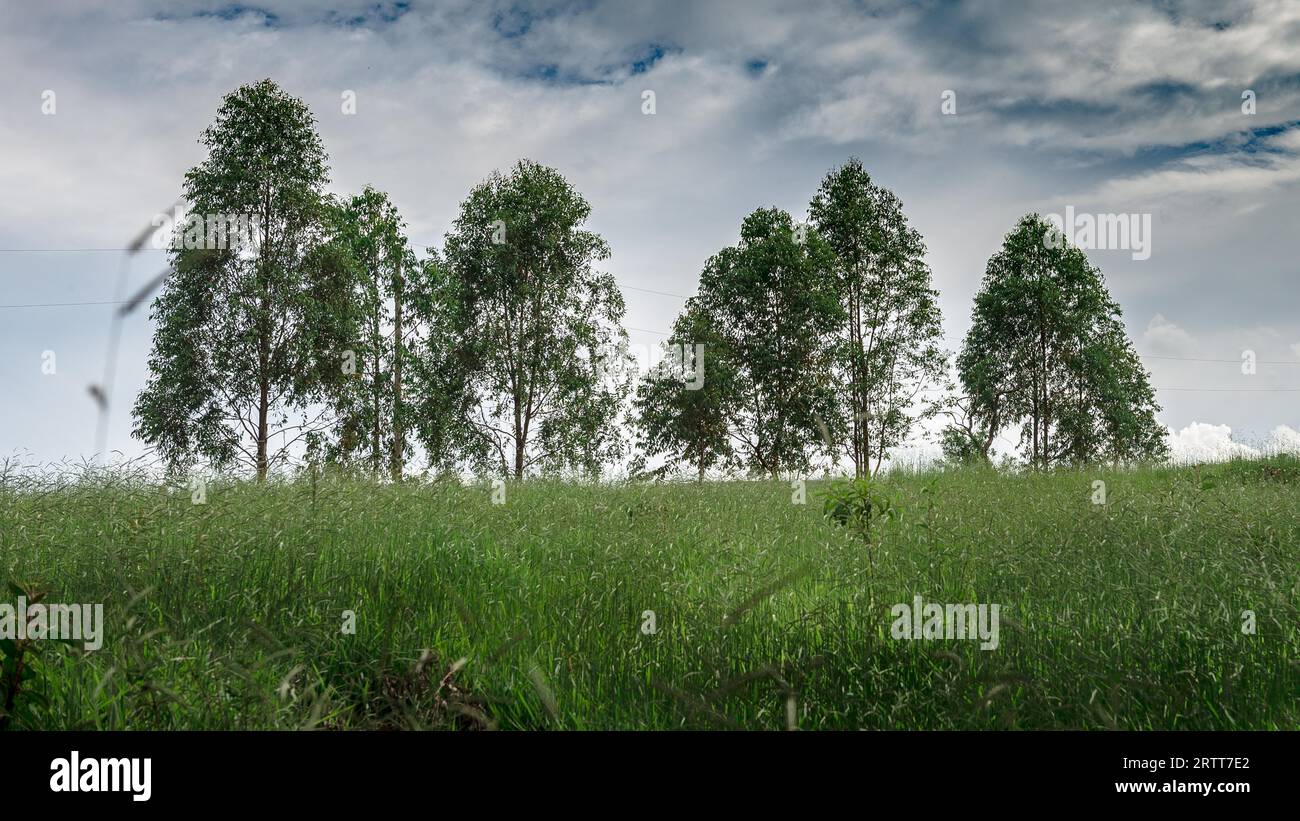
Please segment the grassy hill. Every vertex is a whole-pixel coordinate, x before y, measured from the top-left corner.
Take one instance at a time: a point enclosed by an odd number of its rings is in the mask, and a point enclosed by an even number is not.
[[[505,504],[493,505],[491,488],[451,482],[395,486],[343,481],[212,485],[202,506],[185,491],[100,479],[53,486],[11,479],[0,486],[0,574],[51,601],[105,604],[105,642],[97,653],[42,642],[36,672],[19,693],[10,726],[57,728],[269,728],[458,727],[609,729],[694,728],[1300,728],[1300,462],[1282,458],[1202,467],[1007,475],[988,470],[890,476],[880,486],[902,514],[877,525],[870,544],[822,517],[818,482],[809,482],[806,505],[793,504],[790,484],[750,482],[599,486],[537,481],[507,486]],[[998,649],[981,651],[978,640],[896,640],[890,608],[919,596],[936,603],[998,603],[1001,621]],[[1106,482],[1106,505],[1093,504],[1093,481]]]

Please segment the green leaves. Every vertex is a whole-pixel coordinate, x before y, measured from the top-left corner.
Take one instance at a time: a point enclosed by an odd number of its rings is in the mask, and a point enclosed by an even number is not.
[[[397,477],[412,423],[409,403],[401,401],[403,367],[409,357],[407,347],[414,302],[407,294],[406,278],[420,279],[419,266],[407,245],[404,222],[388,195],[367,185],[360,194],[342,201],[331,201],[327,209],[329,241],[320,247],[319,265],[312,266],[319,310],[312,315],[311,330],[319,334],[314,349],[320,352],[317,376],[336,417],[325,454],[333,465],[364,468],[375,477],[388,465]],[[337,354],[347,351],[356,367],[344,368]]]
[[[14,718],[22,714],[33,704],[48,706],[48,702],[40,693],[32,691],[29,686],[38,676],[37,661],[38,643],[32,640],[0,639],[0,730],[7,729]],[[23,586],[9,579],[7,586],[10,592],[30,605],[41,601],[45,594],[29,586]],[[25,612],[17,612],[14,617],[25,621],[29,615]]]
[[[279,454],[270,452],[271,436],[288,425],[288,416],[317,399],[319,380],[301,378],[315,363],[318,337],[311,329],[316,297],[306,264],[322,228],[322,193],[328,177],[325,152],[307,106],[268,80],[240,87],[225,98],[213,123],[201,135],[209,155],[185,175],[184,194],[195,216],[236,215],[257,221],[256,249],[251,253],[236,253],[229,249],[189,248],[173,252],[174,275],[168,278],[151,311],[156,327],[149,360],[150,378],[134,405],[134,436],[157,449],[174,471],[203,459],[221,467],[236,461],[264,476]]]
[[[415,374],[420,399],[431,419],[420,429],[426,448],[435,460],[520,478],[527,474],[574,469],[591,474],[622,450],[622,442],[615,421],[628,390],[627,380],[602,378],[600,363],[626,347],[623,298],[612,277],[593,268],[610,253],[602,237],[583,228],[591,210],[585,199],[555,170],[524,159],[508,175],[497,172],[471,191],[445,241],[445,265],[440,267],[429,304],[436,306]]]
[[[926,389],[944,382],[948,355],[939,348],[943,336],[937,291],[932,287],[930,271],[924,260],[925,247],[920,234],[910,227],[895,194],[873,183],[859,160],[853,158],[827,174],[808,208],[812,224],[834,254],[834,283],[845,316],[835,364],[841,397],[839,418],[833,428],[848,433],[848,452],[857,476],[870,475],[886,457],[888,450],[904,443],[918,423],[939,411],[938,401],[924,395]]]
[[[889,498],[866,478],[856,478],[848,481],[833,483],[823,493],[823,513],[825,517],[853,531],[865,540],[870,541],[870,531],[873,520],[898,515]]]
[[[962,433],[988,443],[1002,426],[1020,423],[1025,458],[1037,468],[1057,464],[1084,464],[1102,459],[1125,460],[1159,458],[1165,454],[1164,430],[1154,418],[1158,409],[1147,375],[1124,332],[1119,307],[1110,296],[1101,275],[1080,250],[1064,243],[1044,242],[1052,226],[1036,214],[1024,217],[988,264],[957,366],[965,394],[967,420],[949,435],[950,450],[958,454]]]
[[[686,349],[683,359],[693,356],[699,345],[704,361],[695,363],[697,384],[689,387],[679,374],[652,373],[638,385],[634,402],[635,420],[642,449],[649,455],[666,455],[669,466],[684,464],[693,466],[698,480],[703,481],[705,471],[714,466],[729,464],[735,455],[730,432],[738,398],[735,367],[722,339],[713,328],[711,318],[701,309],[698,299],[690,299],[675,323],[673,332],[664,345],[669,351]]]
[[[707,262],[701,277],[698,306],[720,344],[720,356],[710,357],[715,364],[724,358],[733,376],[727,406],[731,415],[731,435],[741,460],[754,473],[777,477],[784,471],[806,471],[811,450],[820,444],[817,420],[834,417],[838,403],[832,373],[834,351],[833,338],[844,317],[832,280],[834,259],[829,247],[812,230],[797,231],[790,214],[778,209],[758,209],[742,223],[739,245],[725,248]]]

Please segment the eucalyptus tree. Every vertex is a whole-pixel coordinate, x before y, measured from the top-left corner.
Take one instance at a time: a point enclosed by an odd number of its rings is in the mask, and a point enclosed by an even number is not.
[[[665,343],[665,358],[636,387],[633,419],[641,451],[647,456],[664,456],[666,468],[684,464],[694,467],[698,482],[702,482],[708,468],[729,465],[735,453],[731,436],[731,422],[735,414],[736,375],[730,354],[695,297],[686,303]]]
[[[414,330],[405,280],[417,266],[413,251],[408,247],[403,220],[388,195],[367,185],[360,194],[330,204],[330,242],[347,261],[346,305],[339,306],[338,320],[347,328],[350,338],[342,350],[340,370],[345,378],[331,380],[330,397],[336,420],[335,432],[327,448],[328,459],[343,464],[360,464],[375,477],[386,471],[396,480],[402,477],[410,435],[410,406],[405,400],[403,369],[408,357],[408,342]]]
[[[903,444],[922,422],[940,410],[937,396],[926,394],[944,383],[948,356],[941,350],[942,328],[938,299],[925,258],[926,249],[920,234],[909,225],[896,195],[873,182],[859,160],[852,157],[846,164],[827,173],[809,208],[811,225],[835,254],[834,278],[845,316],[838,368],[843,371],[844,417],[837,426],[848,431],[848,451],[858,477],[878,471],[890,448]]]
[[[1005,425],[1020,423],[1023,457],[1036,468],[1062,463],[1083,464],[1101,459],[1126,460],[1162,458],[1167,452],[1163,428],[1155,418],[1159,410],[1148,377],[1123,328],[1120,308],[1110,295],[1101,274],[1081,250],[1064,241],[1055,227],[1035,213],[1023,218],[989,262],[972,313],[972,324],[956,363],[971,415],[994,434]]]
[[[621,453],[624,442],[616,421],[626,401],[628,380],[606,380],[602,359],[611,350],[626,349],[623,298],[612,276],[597,271],[595,265],[610,255],[604,239],[584,227],[591,210],[585,199],[558,171],[524,159],[507,174],[496,172],[470,191],[444,244],[444,260],[430,269],[429,293],[422,299],[429,317],[428,335],[422,344],[418,376],[421,407],[436,417],[422,424],[421,435],[433,462],[461,464],[481,473],[495,472],[518,479],[530,473],[578,470],[592,475]]]
[[[309,108],[269,80],[242,86],[224,98],[213,123],[200,135],[208,156],[185,175],[183,188],[192,216],[179,230],[186,238],[172,252],[173,272],[150,310],[156,327],[149,359],[150,377],[134,405],[134,436],[155,447],[173,470],[203,459],[217,465],[241,464],[264,480],[271,466],[321,423],[322,369],[327,365],[316,342],[331,335],[335,314],[316,298],[330,288],[339,267],[312,265],[321,236],[322,195],[328,178],[327,158]],[[240,241],[232,241],[222,225],[233,219],[249,229]]]
[[[704,312],[732,370],[726,406],[732,415],[730,432],[738,458],[752,472],[778,478],[782,473],[808,470],[813,452],[824,443],[819,431],[840,413],[840,401],[834,382],[835,335],[845,319],[832,276],[835,260],[831,248],[814,232],[799,229],[787,212],[771,208],[754,210],[743,222],[738,245],[726,248],[708,260],[700,278],[699,309]]]

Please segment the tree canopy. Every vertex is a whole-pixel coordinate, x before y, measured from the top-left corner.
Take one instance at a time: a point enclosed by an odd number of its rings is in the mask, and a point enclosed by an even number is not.
[[[949,362],[923,238],[908,222],[898,196],[876,183],[856,157],[827,173],[812,198],[807,226],[779,208],[758,208],[743,219],[737,242],[710,257],[665,342],[666,363],[637,379],[630,369],[623,296],[613,276],[598,269],[612,254],[605,240],[587,227],[592,206],[559,171],[526,159],[472,187],[442,245],[419,258],[409,246],[404,221],[388,194],[368,186],[355,195],[326,195],[328,158],[305,103],[265,79],[227,94],[200,140],[208,155],[184,176],[183,191],[193,216],[175,228],[171,271],[151,309],[155,327],[146,386],[135,401],[133,435],[154,447],[173,471],[198,463],[245,469],[262,479],[306,443],[314,459],[400,481],[416,449],[432,469],[516,478],[565,472],[594,476],[625,457],[633,433],[639,452],[630,469],[639,473],[650,457],[695,473],[740,470],[777,479],[847,456],[858,477],[869,477],[941,407]],[[989,261],[956,366],[961,395],[947,398],[952,423],[940,433],[945,453],[954,461],[986,461],[998,433],[1018,426],[1024,460],[1036,467],[1163,458],[1168,453],[1153,390],[1099,271],[1048,222],[1034,213],[1022,219]]]
[[[957,371],[967,398],[971,425],[946,432],[950,447],[955,452],[976,428],[986,434],[1016,423],[1021,424],[1021,450],[1028,463],[1039,468],[1057,464],[1083,464],[1103,459],[1120,460],[1161,458],[1167,454],[1163,429],[1154,417],[1159,410],[1148,376],[1124,332],[1119,305],[1110,297],[1101,274],[1081,250],[1059,239],[1052,225],[1035,213],[1024,217],[990,260],[972,312],[972,322],[957,361]]]
[[[135,435],[156,448],[174,470],[202,458],[218,465],[244,463],[264,479],[271,465],[313,426],[297,414],[321,397],[320,358],[312,340],[329,336],[336,314],[313,298],[317,273],[307,263],[319,236],[322,194],[328,175],[327,158],[308,107],[268,80],[241,87],[224,98],[214,123],[203,132],[200,141],[209,151],[205,160],[185,175],[184,194],[191,207],[191,222],[176,228],[189,236],[205,234],[205,242],[188,241],[172,251],[173,270],[151,312],[156,326],[149,362],[150,376],[134,407]],[[232,216],[252,226],[252,247],[239,247],[229,239],[228,221]],[[279,449],[271,450],[276,436],[282,437]]]
[[[731,434],[740,462],[752,472],[777,477],[785,473],[808,470],[812,452],[824,446],[819,430],[839,413],[840,398],[833,384],[834,336],[845,320],[833,280],[834,256],[829,246],[814,232],[798,231],[790,214],[777,208],[756,209],[742,223],[738,245],[725,248],[708,260],[701,275],[699,305],[720,345],[716,362],[724,357],[731,380],[727,407],[731,415]]]
[[[890,450],[904,443],[923,420],[934,415],[940,406],[937,395],[926,393],[943,382],[948,356],[941,350],[942,328],[937,292],[933,289],[922,236],[909,225],[896,195],[874,183],[859,160],[852,157],[846,164],[827,173],[809,208],[812,225],[835,255],[834,280],[845,318],[836,367],[844,374],[841,416],[832,430],[849,432],[847,451],[858,477],[876,472]]]
[[[442,410],[455,415],[427,445],[450,448],[459,462],[479,472],[496,471],[519,479],[531,472],[573,469],[593,474],[622,451],[623,439],[615,425],[628,386],[602,380],[601,356],[626,344],[623,297],[612,277],[593,266],[610,255],[602,237],[583,228],[591,209],[587,202],[557,170],[522,160],[507,174],[495,173],[471,191],[445,241],[443,265],[433,301],[439,311],[423,350],[422,383],[427,391],[459,393],[460,399]]]

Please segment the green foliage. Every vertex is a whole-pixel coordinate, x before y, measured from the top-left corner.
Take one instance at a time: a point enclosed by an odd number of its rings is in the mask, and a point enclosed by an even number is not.
[[[948,437],[954,444],[962,433],[988,432],[987,443],[1004,425],[1021,424],[1023,457],[1036,468],[1062,464],[1081,465],[1103,460],[1126,461],[1163,458],[1167,453],[1163,430],[1154,416],[1159,411],[1147,374],[1124,332],[1120,309],[1108,293],[1101,274],[1080,250],[1070,245],[1036,214],[1024,217],[990,261],[972,312],[972,322],[956,364],[965,394],[967,421]]]
[[[940,444],[945,461],[953,464],[962,465],[974,464],[986,458],[980,447],[979,441],[967,431],[951,425],[944,428],[940,435]]]
[[[267,80],[241,87],[224,98],[214,123],[203,132],[200,142],[209,150],[205,160],[185,175],[184,195],[195,215],[235,215],[257,219],[256,250],[250,253],[233,248],[188,248],[172,251],[174,270],[151,308],[155,329],[147,384],[134,404],[134,436],[153,446],[175,471],[202,459],[218,466],[240,464],[264,479],[271,465],[287,453],[270,451],[275,435],[300,430],[290,419],[321,398],[319,339],[336,336],[335,315],[316,302],[321,278],[337,275],[337,266],[315,271],[310,251],[319,239],[322,193],[328,177],[327,158],[306,104]]]
[[[426,416],[444,420],[422,430],[427,450],[481,473],[491,472],[521,478],[527,474],[574,469],[593,474],[621,452],[623,444],[614,425],[629,388],[627,381],[601,379],[603,359],[627,347],[621,322],[625,309],[621,293],[611,275],[597,272],[592,266],[610,256],[605,240],[584,228],[591,206],[556,170],[521,160],[507,176],[497,172],[471,191],[444,243],[445,264],[439,267],[427,302],[434,309],[416,377]]]
[[[830,484],[823,493],[823,513],[827,518],[852,531],[865,541],[870,542],[873,519],[897,516],[897,510],[892,507],[890,499],[866,478],[855,478]]]
[[[998,415],[995,411],[991,417],[983,417],[979,412],[979,406],[968,397],[957,397],[942,411],[953,421],[941,430],[939,438],[944,460],[949,464],[961,466],[988,465],[990,461],[989,453],[998,429]]]
[[[835,254],[834,278],[845,321],[835,365],[843,393],[840,418],[827,421],[829,430],[848,433],[848,454],[858,476],[867,476],[879,469],[889,450],[905,443],[921,421],[936,415],[941,403],[926,391],[944,384],[948,355],[939,347],[943,336],[938,298],[925,258],[925,245],[919,233],[909,226],[897,196],[873,182],[857,157],[852,159],[827,174],[809,207],[812,225]]]
[[[414,424],[409,403],[403,403],[402,367],[410,357],[408,341],[412,333],[414,302],[405,286],[407,277],[418,277],[419,266],[406,241],[404,223],[387,194],[366,186],[362,193],[343,201],[331,202],[327,211],[328,247],[336,252],[346,276],[330,281],[329,305],[335,312],[334,330],[342,337],[319,349],[336,352],[325,376],[334,417],[326,457],[334,465],[362,467],[374,477],[390,469],[394,476],[401,476],[400,455],[409,447],[410,431]],[[339,355],[348,353],[347,371]]]
[[[145,482],[12,480],[0,490],[0,564],[10,578],[37,578],[62,601],[105,603],[105,646],[92,653],[43,652],[39,688],[51,704],[22,718],[23,728],[238,729],[453,727],[473,708],[501,728],[646,729],[785,726],[784,700],[795,695],[798,727],[833,729],[1293,729],[1300,724],[1300,516],[1300,483],[1262,479],[1272,461],[1201,468],[1022,472],[952,470],[914,477],[888,473],[874,482],[901,516],[874,519],[870,551],[855,532],[824,517],[821,504],[792,505],[786,483],[725,482],[618,485],[529,481],[510,485],[505,505],[492,505],[490,489],[454,481],[399,484],[323,477],[314,492],[310,482],[215,483],[204,506]],[[890,607],[920,594],[931,601],[1001,603],[1001,646],[992,652],[962,641],[893,641]],[[530,671],[542,671],[559,718],[552,717]],[[1090,503],[1093,479],[1107,482],[1108,505]],[[1258,634],[1241,633],[1243,609],[1256,612]],[[356,635],[341,632],[343,610],[356,612]],[[640,632],[646,609],[657,613],[657,634]]]
[[[50,704],[45,677],[45,658],[60,645],[71,643],[65,639],[0,638],[0,730],[16,727],[40,726],[49,720],[48,711]],[[41,603],[46,597],[46,592],[27,585],[21,585],[10,581],[6,587],[15,598],[23,597],[29,605]],[[15,618],[26,619],[26,614],[15,613]]]
[[[729,383],[725,405],[731,417],[731,435],[738,458],[753,474],[777,477],[784,471],[799,472],[809,469],[811,450],[822,444],[818,422],[839,416],[839,397],[833,382],[834,337],[844,318],[832,280],[834,260],[830,248],[812,231],[800,241],[789,213],[776,209],[758,209],[743,220],[739,245],[724,249],[708,260],[701,275],[698,305],[718,343],[718,356],[710,357],[727,371]]]
[[[652,456],[664,454],[669,466],[686,464],[694,466],[697,479],[701,480],[710,467],[730,464],[734,456],[730,430],[737,394],[735,369],[724,342],[714,331],[706,314],[700,309],[698,300],[691,299],[674,325],[673,332],[666,342],[665,361],[674,362],[674,354],[682,360],[681,371],[658,369],[640,382],[635,395],[633,420],[637,428],[642,452]],[[697,350],[703,355],[692,363]]]

